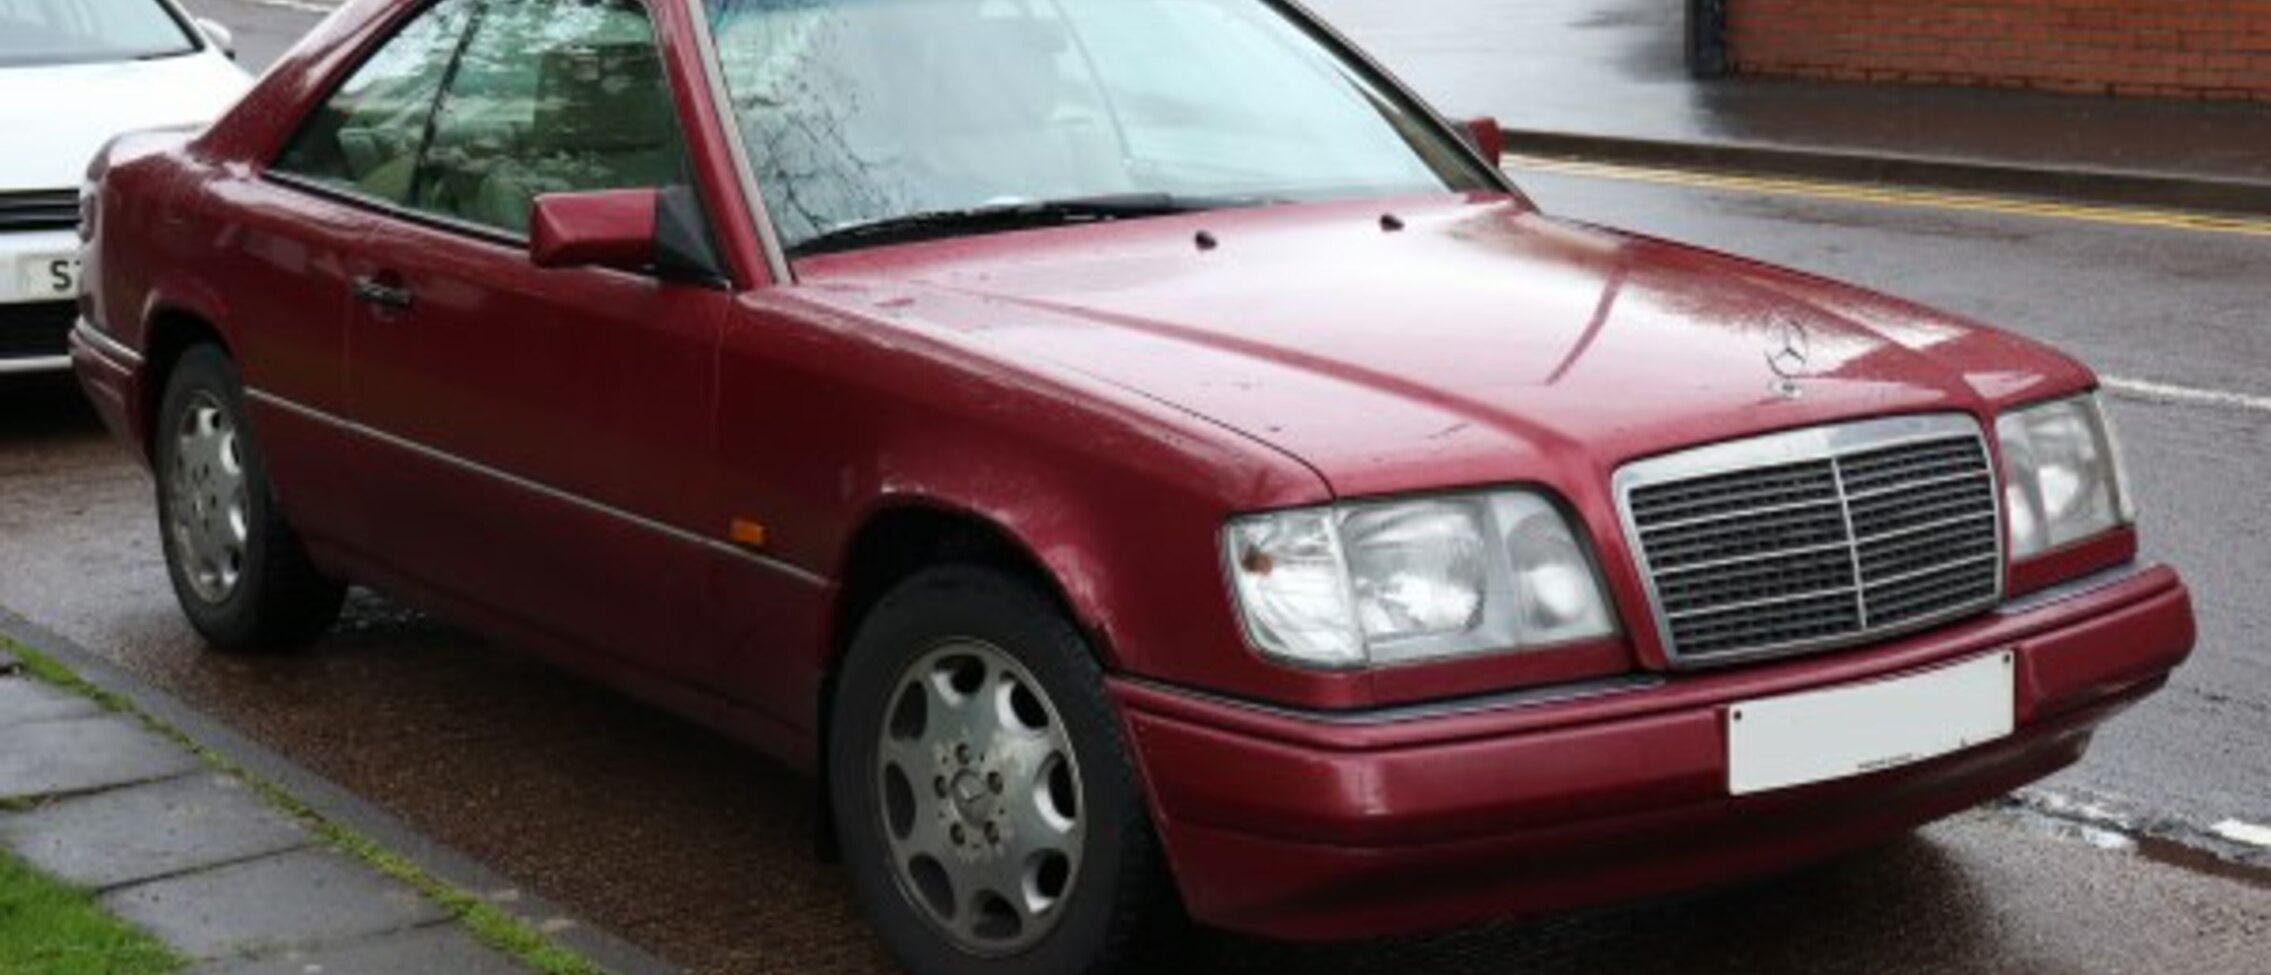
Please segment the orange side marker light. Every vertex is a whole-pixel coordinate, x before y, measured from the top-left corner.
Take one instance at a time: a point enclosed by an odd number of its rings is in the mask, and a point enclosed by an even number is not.
[[[730,523],[729,538],[736,544],[752,548],[762,548],[767,544],[768,534],[764,525],[752,519],[744,518],[736,518]]]

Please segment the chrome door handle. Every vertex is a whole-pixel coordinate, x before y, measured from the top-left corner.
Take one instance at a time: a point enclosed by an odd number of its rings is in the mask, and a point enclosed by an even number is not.
[[[415,304],[414,296],[407,286],[389,284],[372,277],[357,277],[352,282],[352,293],[356,299],[373,305],[396,310],[408,310]]]

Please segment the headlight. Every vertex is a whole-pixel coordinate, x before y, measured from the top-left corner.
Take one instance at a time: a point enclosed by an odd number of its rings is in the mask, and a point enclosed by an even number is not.
[[[1501,493],[1354,504],[1265,514],[1233,520],[1225,534],[1225,559],[1245,628],[1255,646],[1275,658],[1307,666],[1342,668],[1398,663],[1553,644],[1611,635],[1615,628],[1593,562],[1558,510],[1536,493]]]
[[[2134,520],[2134,509],[2113,431],[2095,393],[2006,413],[1998,420],[1997,429],[2003,460],[2005,508],[2009,522],[2013,560],[2025,559],[2074,542],[2088,539]]]

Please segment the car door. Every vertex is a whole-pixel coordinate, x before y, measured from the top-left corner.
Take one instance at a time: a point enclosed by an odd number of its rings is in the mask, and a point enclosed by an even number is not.
[[[475,0],[441,0],[402,25],[353,70],[306,119],[264,171],[230,185],[232,227],[212,236],[236,331],[236,345],[279,499],[302,534],[317,545],[348,545],[370,533],[353,465],[332,460],[353,455],[359,444],[347,430],[345,374],[350,256],[365,246],[374,214],[406,202],[409,175],[435,100],[474,10]]]
[[[444,85],[405,190],[408,204],[375,220],[368,243],[349,264],[348,389],[350,416],[376,439],[362,466],[371,551],[412,585],[561,643],[602,650],[680,678],[708,680],[716,663],[702,598],[709,525],[716,360],[728,298],[723,291],[605,269],[539,270],[526,256],[530,204],[538,194],[666,185],[684,179],[682,136],[648,16],[634,0],[482,0]]]

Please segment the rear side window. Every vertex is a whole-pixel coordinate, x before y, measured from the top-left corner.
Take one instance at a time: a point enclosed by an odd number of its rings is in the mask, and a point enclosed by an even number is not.
[[[442,0],[411,21],[364,62],[303,127],[276,163],[274,168],[360,195],[406,206],[411,200],[418,159],[428,122],[476,6],[475,0]]]
[[[527,233],[529,208],[538,194],[667,186],[684,180],[685,153],[653,29],[637,0],[443,0],[413,20],[355,71],[277,159],[275,168],[368,198],[518,235]]]
[[[526,233],[533,198],[542,193],[661,187],[684,180],[681,134],[658,47],[642,6],[632,0],[490,0],[449,79],[415,183],[415,208],[518,234]]]

